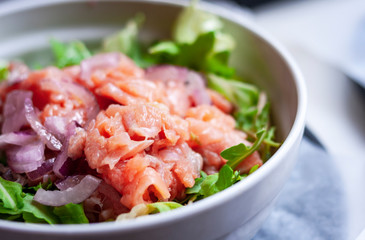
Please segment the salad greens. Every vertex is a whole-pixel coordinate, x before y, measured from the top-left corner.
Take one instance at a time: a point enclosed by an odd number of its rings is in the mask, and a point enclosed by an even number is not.
[[[119,215],[116,220],[119,221],[136,218],[137,217],[146,215],[160,213],[170,211],[177,208],[184,206],[176,202],[154,202],[156,203],[146,204],[140,204],[133,207],[130,212],[122,214]]]
[[[240,175],[240,171],[234,170],[246,157],[250,155],[259,148],[264,139],[266,134],[266,130],[262,130],[257,133],[257,139],[251,147],[247,147],[245,144],[241,143],[237,145],[231,147],[221,152],[221,156],[227,160],[228,160],[226,164],[222,166],[219,172],[214,174],[208,175],[205,172],[201,171],[201,177],[196,179],[193,187],[186,190],[186,194],[189,196],[182,202],[199,200],[208,197],[225,189],[231,186],[242,179],[247,176],[247,175]],[[248,175],[258,169],[259,165],[254,165],[250,170]]]
[[[9,70],[8,67],[9,69],[8,63],[4,62],[1,62],[0,60],[0,81],[2,81],[6,79],[7,79],[8,74]]]
[[[234,171],[228,164],[224,164],[218,173],[207,175],[205,172],[201,171],[201,177],[196,179],[193,187],[186,190],[187,197],[180,203],[186,203],[186,202],[190,203],[199,200],[203,199],[224,190],[251,174],[258,169],[259,165],[254,165],[250,170],[248,174],[240,174],[240,172],[236,170]]]
[[[186,191],[187,194],[194,194],[189,199],[200,199],[208,197],[229,187],[241,179],[238,171],[233,171],[232,168],[225,164],[218,173],[209,175],[201,171],[201,177],[196,179],[195,184],[192,188],[188,188]]]
[[[89,57],[91,57],[91,53],[90,52],[83,43],[79,41],[75,41],[71,42],[68,44],[64,44],[60,42],[55,39],[51,39],[50,42],[51,46],[55,59],[55,65],[60,68],[80,64],[81,61]]]
[[[244,159],[250,155],[255,151],[256,151],[263,141],[265,137],[266,133],[266,130],[262,130],[257,133],[257,135],[256,140],[252,146],[248,147],[243,143],[233,146],[221,152],[221,156],[225,159],[229,160],[226,164],[235,169]]]
[[[75,204],[71,203],[64,206],[56,207],[51,207],[40,204],[32,200],[34,196],[32,193],[23,192],[22,185],[16,182],[8,181],[0,177],[0,211],[1,219],[24,221],[30,223],[68,224],[84,223],[88,223],[88,220],[85,215],[82,204]],[[38,185],[39,188],[42,185]]]

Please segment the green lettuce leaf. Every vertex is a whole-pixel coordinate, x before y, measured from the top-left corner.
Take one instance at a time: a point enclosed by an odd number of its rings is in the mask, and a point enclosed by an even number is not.
[[[55,65],[60,68],[63,68],[69,66],[76,65],[80,64],[81,61],[92,56],[90,52],[82,42],[78,41],[74,41],[67,44],[64,44],[55,39],[51,39],[50,41],[51,47],[55,60]]]
[[[7,79],[7,78],[9,71],[9,64],[6,62],[0,61],[0,82]]]
[[[233,38],[230,35],[223,33],[223,23],[217,16],[197,9],[194,2],[191,6],[185,8],[179,15],[175,24],[173,35],[173,41],[165,41],[159,42],[149,48],[149,52],[153,57],[155,63],[163,63],[184,66],[197,71],[201,71],[207,73],[214,73],[221,76],[230,77],[234,76],[235,70],[228,65],[229,56],[235,45]]]
[[[0,177],[0,219],[13,219],[19,221],[24,221],[30,223],[46,223],[50,224],[71,223],[88,223],[88,222],[81,204],[68,204],[64,206],[57,207],[45,206],[33,200],[33,194],[23,192],[22,186],[18,183],[5,180]],[[44,186],[39,185],[34,189],[41,187],[51,188],[51,184],[45,182]],[[27,191],[34,190],[29,188]]]
[[[22,195],[22,186],[18,183],[13,182],[5,180],[4,179],[0,177],[0,213],[14,215],[20,214],[21,210],[24,205]]]
[[[170,211],[177,208],[184,206],[176,202],[155,202],[157,203],[145,204],[139,204],[133,207],[130,212],[121,214],[117,217],[116,221],[122,221],[136,218],[140,216],[144,216],[146,215],[160,213]]]
[[[193,2],[190,6],[185,8],[179,15],[175,24],[173,32],[173,39],[178,43],[192,44],[200,35],[210,32],[216,32],[214,45],[213,52],[219,52],[230,51],[234,49],[235,43],[231,36],[222,32],[224,25],[220,18],[213,14],[207,12],[201,11],[196,8],[196,3]]]
[[[151,214],[160,213],[170,211],[177,208],[182,207],[182,205],[176,202],[157,202],[155,203],[147,204],[148,210],[149,208],[148,213]]]
[[[57,216],[53,213],[53,207],[43,205],[35,201],[33,201],[33,196],[30,194],[26,194],[23,198],[24,205],[22,209],[21,210],[23,213],[23,217],[25,221],[25,222],[36,223],[43,223],[56,224],[60,223],[60,221]]]
[[[234,69],[228,66],[228,61],[230,52],[226,51],[218,52],[214,52],[214,47],[216,40],[216,35],[219,33],[213,32],[201,33],[192,43],[179,43],[171,41],[165,41],[159,42],[149,48],[149,52],[153,57],[155,63],[163,63],[183,66],[198,71],[209,73],[215,73],[222,76],[232,77],[236,71]]]
[[[82,204],[76,204],[70,203],[68,204],[63,206],[57,207],[54,208],[53,213],[60,219],[61,223],[66,224],[76,224],[89,223],[84,211],[83,206]]]

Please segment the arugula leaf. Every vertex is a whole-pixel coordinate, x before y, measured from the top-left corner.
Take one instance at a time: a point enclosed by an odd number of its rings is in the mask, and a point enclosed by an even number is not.
[[[60,68],[64,68],[65,67],[79,64],[81,61],[92,56],[90,52],[82,42],[78,41],[74,41],[67,44],[64,44],[60,42],[55,39],[51,39],[50,42],[53,54],[54,54],[55,60],[56,61],[55,65]]]
[[[201,177],[196,179],[195,178],[195,183],[193,187],[189,188],[186,189],[186,194],[194,194],[199,193],[201,189],[201,185],[206,178],[207,178],[207,174],[205,172],[201,171]]]
[[[83,206],[82,204],[76,204],[70,203],[68,204],[63,206],[57,207],[54,208],[53,213],[60,219],[61,223],[66,224],[76,224],[89,223],[84,211]]]
[[[198,191],[198,195],[200,195],[204,198],[208,197],[220,191],[217,189],[216,183],[218,179],[218,174],[211,174],[213,175],[208,175],[201,184],[201,188],[199,192]]]
[[[0,81],[6,80],[9,72],[9,64],[6,62],[0,61]]]
[[[201,172],[201,177],[196,179],[195,178],[195,183],[193,187],[186,189],[186,194],[191,195],[183,201],[184,202],[189,199],[198,200],[208,197],[229,187],[241,179],[240,174],[239,176],[239,171],[233,171],[229,165],[225,164],[218,173],[207,175],[203,172]]]
[[[263,129],[256,134],[257,139],[256,140],[251,147],[247,147],[245,144],[241,143],[237,145],[231,147],[222,151],[220,155],[225,159],[229,161],[226,164],[230,166],[234,170],[244,159],[250,155],[259,148],[264,139],[266,134],[266,130]]]
[[[225,165],[220,169],[220,173],[218,174],[218,178],[216,182],[216,187],[218,191],[224,190],[225,189],[232,185],[234,180],[233,177],[233,170],[228,165]]]
[[[253,166],[249,171],[248,175],[249,175],[256,171],[259,167],[259,165],[257,164]]]

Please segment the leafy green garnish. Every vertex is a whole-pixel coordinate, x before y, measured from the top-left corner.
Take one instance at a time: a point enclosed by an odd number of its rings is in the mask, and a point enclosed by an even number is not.
[[[262,158],[265,160],[270,157],[271,147],[279,147],[281,144],[274,141],[274,134],[275,128],[269,127],[270,119],[270,106],[269,102],[266,102],[266,95],[258,90],[254,85],[233,79],[228,79],[212,74],[208,74],[208,86],[212,89],[218,92],[235,105],[236,109],[233,115],[236,121],[236,127],[248,133],[249,137],[254,140],[257,138],[253,135],[262,129],[266,129],[267,133],[264,139],[260,144],[263,143]],[[243,150],[243,145],[239,147]]]
[[[250,155],[259,148],[264,139],[266,134],[266,130],[260,130],[256,135],[256,140],[251,147],[247,147],[245,144],[241,143],[237,145],[231,147],[222,151],[220,155],[225,159],[229,161],[226,164],[230,166],[234,170],[244,159]]]
[[[248,109],[252,106],[257,105],[259,97],[259,91],[256,86],[236,80],[232,79],[227,79],[214,74],[208,74],[208,87],[220,93],[221,94],[239,109]]]
[[[70,203],[68,204],[63,206],[55,207],[53,211],[54,214],[59,218],[61,223],[66,224],[76,224],[89,223],[88,219],[86,218],[82,204],[76,204]]]
[[[129,219],[132,219],[141,216],[152,214],[160,213],[170,211],[177,208],[184,206],[176,202],[155,202],[157,203],[145,204],[139,204],[133,207],[130,212],[122,214],[121,214],[117,217],[116,221],[121,221]]]
[[[149,48],[149,53],[152,54],[155,63],[164,63],[184,66],[199,71],[207,73],[214,73],[221,76],[230,77],[234,76],[235,70],[228,66],[228,62],[229,56],[235,45],[233,38],[230,35],[223,33],[223,22],[216,16],[212,14],[198,10],[194,4],[184,9],[179,16],[176,22],[173,35],[173,41],[161,41]]]
[[[205,59],[207,58],[213,48],[214,43],[215,33],[213,32],[209,32],[198,36],[198,38],[193,42],[188,44],[184,43],[178,43],[169,41],[165,42],[160,42],[153,46],[149,49],[149,53],[153,55],[157,58],[159,63],[167,63],[176,65],[185,66],[196,70],[200,70],[204,68]]]
[[[177,208],[182,207],[182,205],[176,202],[157,202],[155,203],[147,204],[147,206],[149,210],[149,214],[152,214],[166,212]]]
[[[149,53],[157,55],[158,54],[165,54],[169,56],[174,56],[178,54],[179,54],[180,50],[178,45],[172,41],[161,41],[163,42],[158,42],[158,43],[149,48]]]
[[[238,171],[233,171],[231,167],[225,164],[218,173],[207,175],[203,172],[201,172],[201,177],[196,179],[193,188],[186,188],[186,194],[190,194],[189,199],[195,199],[199,200],[208,197],[229,187],[241,179]]]
[[[54,186],[52,181],[50,180],[52,179],[48,179],[48,181],[41,183],[41,181],[38,185],[27,187],[23,187],[23,192],[32,194],[33,196],[37,191],[37,190],[41,188],[45,190],[50,190],[55,188],[55,186]]]
[[[61,223],[58,218],[53,212],[53,207],[43,205],[35,201],[33,201],[33,196],[30,194],[25,194],[23,198],[24,206],[20,210],[22,211],[24,220],[27,222],[41,223],[42,221],[43,223],[56,224]]]
[[[213,50],[215,53],[218,52],[231,51],[234,47],[235,44],[233,38],[229,35],[222,32],[224,25],[220,18],[213,14],[207,12],[201,11],[196,8],[196,4],[194,1],[190,6],[185,8],[179,15],[176,22],[173,33],[173,39],[178,43],[183,43],[190,44],[194,42],[201,35],[210,32],[214,32],[216,33]]]
[[[89,223],[86,217],[81,204],[69,204],[59,207],[52,207],[43,205],[33,200],[33,195],[29,193],[24,193],[22,190],[22,186],[18,183],[5,180],[0,177],[0,219],[14,219],[31,223],[47,223],[51,224],[70,223]]]
[[[231,76],[235,73],[234,69],[228,66],[228,57],[230,53],[229,51],[214,52],[214,48],[218,33],[213,31],[199,34],[194,41],[190,43],[181,43],[170,41],[161,41],[149,48],[149,52],[155,59],[155,63],[164,63],[183,66],[199,71],[216,73],[225,76]]]
[[[7,79],[9,71],[9,66],[7,62],[4,62],[0,61],[0,82]]]
[[[259,165],[257,164],[255,165],[250,169],[248,174],[252,174],[254,172],[259,168]]]
[[[78,41],[74,41],[67,44],[64,44],[55,39],[51,39],[50,42],[53,54],[54,54],[55,60],[55,65],[60,68],[63,68],[69,66],[76,65],[80,64],[81,61],[92,56],[90,52],[82,42]]]
[[[5,180],[4,179],[0,177],[0,213],[15,214],[19,214],[20,212],[19,208],[20,210],[24,205],[22,195],[22,186],[18,183],[13,182]]]

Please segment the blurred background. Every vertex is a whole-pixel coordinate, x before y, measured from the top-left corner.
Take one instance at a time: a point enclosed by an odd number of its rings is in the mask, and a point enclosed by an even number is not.
[[[365,0],[359,0],[251,0],[237,0],[235,1],[214,1],[226,5],[236,6],[240,4],[241,8],[232,7],[232,11],[241,11],[242,16],[249,17],[286,47],[296,61],[303,74],[307,84],[308,94],[307,126],[324,146],[338,172],[338,177],[344,190],[348,226],[345,239],[365,239],[365,235],[363,231],[365,227],[365,190],[364,186],[365,174]],[[318,201],[322,201],[319,196]]]

